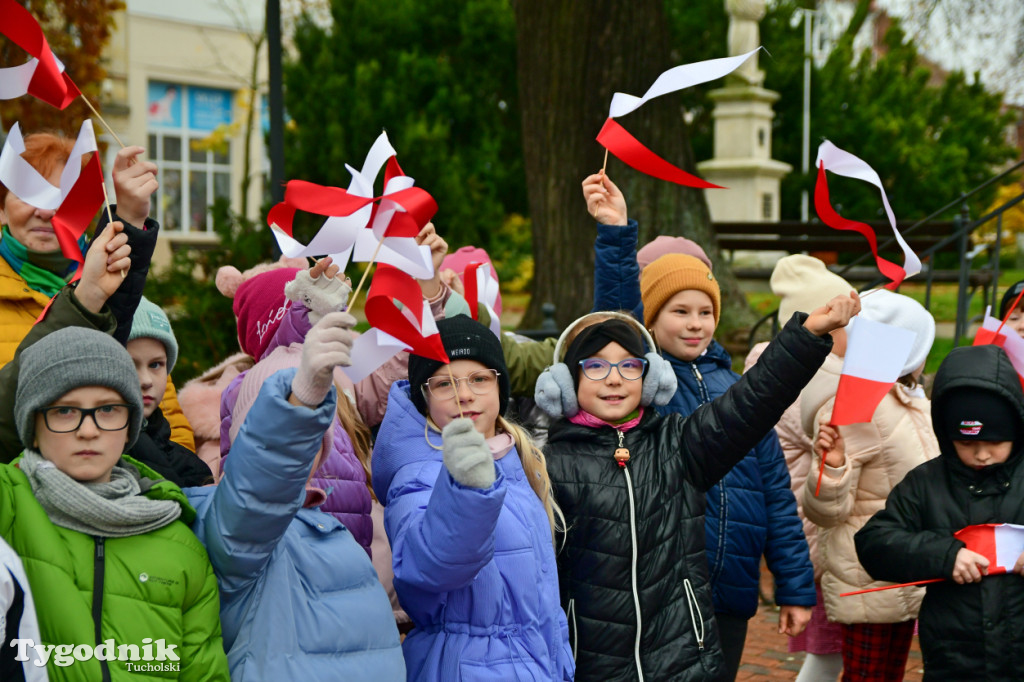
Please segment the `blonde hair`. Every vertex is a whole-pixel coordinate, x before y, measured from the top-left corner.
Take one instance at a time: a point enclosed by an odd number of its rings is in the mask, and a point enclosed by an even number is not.
[[[509,434],[512,438],[528,481],[542,503],[548,520],[553,544],[557,533],[565,531],[566,525],[564,516],[554,499],[550,478],[546,468],[546,459],[541,449],[536,446],[527,432],[521,427],[499,416],[495,422],[496,429]],[[442,431],[428,414],[424,435],[427,445],[440,451],[442,447],[431,442],[429,438],[429,429],[439,433]]]
[[[366,484],[372,500],[378,501],[372,486],[370,459],[372,452],[372,438],[370,430],[361,417],[345,391],[340,386],[336,386],[338,395],[336,411],[340,424],[349,437],[355,454],[365,472]]]

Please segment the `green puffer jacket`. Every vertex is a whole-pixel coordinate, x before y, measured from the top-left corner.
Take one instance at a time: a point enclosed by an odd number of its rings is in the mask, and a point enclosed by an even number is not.
[[[147,644],[155,657],[159,649],[144,639],[163,640],[181,660],[164,662],[179,670],[131,671],[125,661],[72,660],[71,665],[57,666],[52,654],[47,666],[50,682],[89,682],[156,679],[197,680],[229,680],[229,674],[221,636],[217,582],[205,550],[188,525],[196,516],[180,488],[162,479],[145,494],[150,498],[175,500],[183,507],[179,521],[146,534],[122,538],[97,538],[53,525],[36,499],[26,476],[17,468],[17,462],[0,466],[0,534],[20,555],[33,592],[43,644],[92,645],[111,638],[115,645],[135,644],[143,656]],[[157,481],[158,474],[125,456],[145,476]],[[150,661],[150,667],[160,667],[161,661]],[[146,665],[140,659],[131,665]],[[102,616],[98,627],[94,617]]]

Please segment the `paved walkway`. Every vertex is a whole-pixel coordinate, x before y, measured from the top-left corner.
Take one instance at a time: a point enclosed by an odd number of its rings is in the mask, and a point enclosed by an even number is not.
[[[788,653],[786,637],[778,634],[778,611],[773,607],[761,606],[757,614],[749,623],[748,632],[743,657],[737,678],[738,682],[770,680],[794,680],[802,664],[804,653]],[[910,653],[905,680],[917,682],[921,680],[923,671],[920,650],[915,636]]]

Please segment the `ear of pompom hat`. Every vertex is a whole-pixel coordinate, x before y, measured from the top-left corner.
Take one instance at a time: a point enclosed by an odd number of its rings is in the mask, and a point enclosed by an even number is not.
[[[218,289],[225,297],[233,299],[240,285],[244,282],[268,271],[283,268],[298,268],[305,269],[310,266],[304,258],[293,258],[282,255],[277,261],[266,263],[261,263],[241,273],[236,267],[230,265],[219,268],[215,277],[215,283]]]

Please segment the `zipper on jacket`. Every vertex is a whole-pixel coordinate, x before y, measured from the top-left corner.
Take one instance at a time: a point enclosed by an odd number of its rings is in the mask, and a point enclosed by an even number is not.
[[[696,380],[701,403],[702,405],[712,401],[711,399],[705,383],[701,374],[695,363],[689,363]]]
[[[683,582],[691,619],[691,623],[698,645],[699,651],[704,652],[704,627],[702,615],[697,599],[689,579],[685,578]],[[696,609],[696,618],[694,613]]]
[[[632,550],[631,571],[632,592],[634,601],[637,628],[635,640],[634,653],[639,682],[645,682],[641,664],[640,651],[642,628],[642,618],[637,583],[637,560],[638,556],[636,524],[635,519],[635,506],[632,482],[628,468],[623,465],[622,470],[625,476],[629,501],[629,512]],[[624,447],[624,432],[617,430],[620,449]]]
[[[103,593],[105,572],[104,537],[95,537],[94,566],[92,605],[92,615],[94,622],[94,633],[96,646],[102,645],[102,625]],[[103,682],[110,682],[110,673],[106,660],[100,660]]]
[[[571,648],[574,661],[576,660],[577,654],[577,645],[578,637],[574,604],[574,598],[570,598],[567,612],[567,616],[569,624],[572,629],[572,633]]]
[[[709,573],[710,583],[714,584],[718,579],[723,569],[726,538],[726,532],[728,512],[727,507],[728,502],[725,488],[721,480],[717,485],[719,494],[718,531],[718,542],[715,551],[715,556],[709,567]],[[701,405],[712,402],[702,375],[694,362],[690,362],[690,367],[695,378],[697,384]]]

